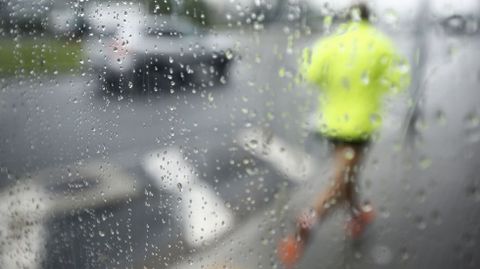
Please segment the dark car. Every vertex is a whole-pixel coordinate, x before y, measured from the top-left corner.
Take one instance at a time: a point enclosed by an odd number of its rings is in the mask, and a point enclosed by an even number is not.
[[[159,91],[163,89],[184,84],[194,84],[200,86],[212,85],[221,82],[225,84],[228,68],[233,57],[232,47],[233,43],[224,36],[211,34],[187,20],[177,16],[146,14],[140,6],[122,6],[103,8],[97,6],[92,8],[87,8],[87,19],[89,23],[91,32],[85,44],[85,51],[87,55],[87,62],[93,71],[101,80],[105,89],[109,91],[117,91],[150,90]]]

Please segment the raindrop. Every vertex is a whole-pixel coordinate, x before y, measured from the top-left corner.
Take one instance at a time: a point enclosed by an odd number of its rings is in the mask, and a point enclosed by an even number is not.
[[[134,82],[130,81],[128,83],[128,88],[131,88],[129,89],[133,88],[133,83]]]
[[[418,191],[417,194],[417,198],[420,203],[424,203],[426,199],[426,194],[425,190],[422,189]]]
[[[383,218],[389,218],[390,216],[390,211],[385,207],[381,206],[379,209],[380,213]]]
[[[392,251],[391,251],[389,247],[385,246],[375,246],[372,250],[372,257],[375,263],[379,265],[384,265],[388,264],[392,261],[393,257]]]
[[[431,216],[433,220],[433,221],[436,225],[440,225],[442,222],[441,216],[438,210],[434,210],[431,214]]]
[[[417,228],[421,230],[425,230],[427,228],[427,224],[423,217],[419,216],[418,215],[415,219],[415,221]]]
[[[355,153],[353,149],[349,148],[349,150],[348,148],[344,155],[345,159],[350,160],[351,160],[355,157]]]
[[[362,80],[363,84],[368,85],[370,82],[370,78],[368,73],[367,72],[363,72],[361,78],[361,82]]]
[[[405,62],[400,62],[397,67],[398,71],[403,74],[405,74],[409,73],[410,68],[408,64]]]
[[[178,183],[177,186],[178,189],[181,193],[183,191],[183,187],[181,183]]]
[[[429,158],[424,156],[420,160],[419,165],[422,170],[426,170],[427,169],[431,166],[432,162],[433,161]]]
[[[225,55],[228,60],[231,60],[233,57],[233,52],[231,50],[227,50],[225,53]]]
[[[438,124],[441,125],[445,125],[446,123],[446,117],[445,113],[441,110],[438,110],[435,114],[435,118]]]
[[[473,184],[467,187],[467,196],[471,197],[476,202],[480,202],[480,191],[478,186],[474,184]]]
[[[381,118],[379,114],[375,113],[370,115],[370,120],[372,124],[377,125],[375,124],[380,124]]]
[[[398,23],[399,17],[398,19],[398,14],[392,9],[388,9],[385,13],[384,19],[386,23],[392,26],[394,26]]]
[[[106,234],[102,231],[99,231],[98,233],[100,237],[104,237],[105,235]]]
[[[221,76],[220,81],[220,83],[225,84],[227,83],[227,81],[225,77],[226,76]]]
[[[410,256],[407,249],[406,248],[402,248],[400,255],[402,261],[404,261],[408,260]]]

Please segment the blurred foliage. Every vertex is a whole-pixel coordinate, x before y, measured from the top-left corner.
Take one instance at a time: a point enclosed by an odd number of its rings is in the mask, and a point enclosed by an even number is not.
[[[181,1],[169,0],[146,0],[146,5],[150,13],[157,14],[162,14],[179,15],[184,16],[188,18],[194,23],[205,26],[209,26],[212,22],[211,17],[211,10],[208,5],[204,1],[200,0],[185,0]]]
[[[172,14],[173,12],[174,4],[172,0],[146,0],[146,5],[148,9],[149,12],[153,14]]]
[[[50,74],[72,72],[78,71],[81,65],[81,60],[82,56],[81,49],[81,44],[75,41],[67,42],[69,41],[47,38],[37,38],[31,37],[29,38],[22,38],[18,40],[6,39],[0,39],[0,75],[5,76],[25,74]]]
[[[212,22],[211,17],[211,11],[209,7],[204,1],[198,0],[184,0],[184,3],[181,9],[181,14],[186,16],[188,17],[194,22],[204,26],[210,26]]]

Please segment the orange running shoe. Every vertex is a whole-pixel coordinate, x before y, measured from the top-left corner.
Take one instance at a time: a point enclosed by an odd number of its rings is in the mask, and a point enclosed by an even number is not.
[[[293,267],[299,260],[303,254],[304,246],[303,241],[299,240],[293,235],[290,235],[280,241],[278,245],[277,252],[280,260],[285,267],[289,269]]]
[[[372,207],[368,206],[363,208],[361,212],[356,216],[350,219],[346,226],[347,232],[348,232],[350,237],[354,239],[358,239],[363,233],[369,223],[370,224],[375,218],[375,213]]]

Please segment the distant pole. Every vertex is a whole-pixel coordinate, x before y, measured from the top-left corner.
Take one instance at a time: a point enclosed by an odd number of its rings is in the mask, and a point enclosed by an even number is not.
[[[421,106],[421,102],[424,101],[424,90],[423,88],[426,77],[425,76],[427,57],[427,28],[428,20],[426,15],[429,11],[429,0],[424,0],[420,3],[420,7],[416,15],[416,19],[417,31],[413,33],[416,35],[414,48],[416,49],[413,56],[412,75],[412,83],[410,89],[410,96],[413,103],[411,108],[408,113],[404,125],[405,134],[403,143],[413,147],[415,145],[415,141],[420,138],[420,135],[416,129],[417,122],[423,117],[423,112]]]

